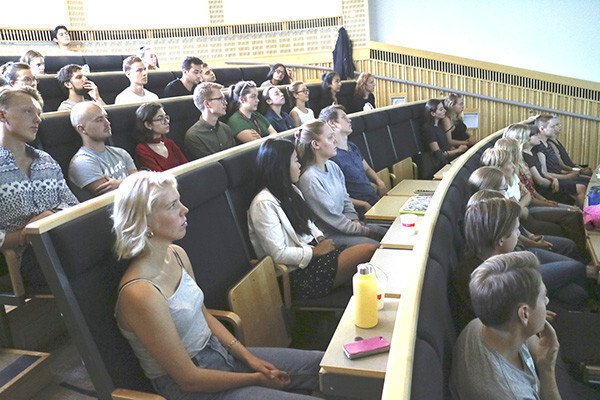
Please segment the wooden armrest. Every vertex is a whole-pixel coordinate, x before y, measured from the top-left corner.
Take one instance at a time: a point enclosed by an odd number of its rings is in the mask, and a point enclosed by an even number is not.
[[[277,275],[281,280],[282,286],[283,298],[284,306],[288,309],[290,309],[292,305],[291,296],[291,290],[289,276],[289,270],[286,265],[282,264],[275,264],[275,267]]]
[[[208,312],[220,321],[224,321],[232,325],[234,330],[234,336],[239,339],[244,344],[244,338],[242,326],[242,321],[240,317],[235,313],[231,311],[220,310],[214,309],[207,309]]]
[[[159,395],[150,393],[126,389],[115,389],[111,394],[112,400],[166,400],[165,398]]]
[[[2,252],[5,258],[13,292],[15,296],[24,296],[25,294],[21,273],[21,266],[18,259],[16,252],[12,249],[7,249]]]
[[[600,384],[600,366],[596,365],[586,365],[588,364],[584,365],[584,380],[589,383],[596,384],[596,385]]]

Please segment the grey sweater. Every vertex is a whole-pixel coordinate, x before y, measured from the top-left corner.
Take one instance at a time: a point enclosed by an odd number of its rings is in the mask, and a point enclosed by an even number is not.
[[[341,232],[350,235],[369,236],[369,227],[353,222],[359,218],[346,190],[344,176],[337,164],[328,160],[326,164],[326,171],[322,171],[313,165],[307,168],[301,176],[297,184],[309,206],[318,218],[317,225],[327,236]]]

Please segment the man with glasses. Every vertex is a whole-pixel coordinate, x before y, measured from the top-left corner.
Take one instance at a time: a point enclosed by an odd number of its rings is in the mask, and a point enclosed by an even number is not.
[[[9,85],[15,88],[30,87],[37,90],[37,80],[33,74],[29,65],[25,63],[19,62],[10,62],[2,65],[2,73]]]
[[[185,148],[189,159],[197,159],[236,146],[235,138],[229,126],[217,119],[226,114],[227,102],[221,90],[223,86],[219,84],[210,82],[203,82],[196,87],[193,98],[195,106],[202,112],[198,122],[188,129],[185,136]]]
[[[76,64],[68,64],[60,69],[57,74],[56,78],[68,91],[68,98],[62,102],[58,108],[58,111],[67,110],[71,110],[75,104],[85,101],[87,101],[86,96],[98,104],[102,106],[106,105],[100,95],[98,87],[86,77],[82,70],[82,67]]]
[[[81,137],[83,145],[71,160],[69,167],[69,178],[73,185],[79,199],[82,200],[112,191],[118,187],[123,179],[137,170],[131,156],[123,149],[105,145],[105,141],[112,136],[111,125],[103,108],[93,102],[82,102],[74,105],[70,116],[71,124]]]

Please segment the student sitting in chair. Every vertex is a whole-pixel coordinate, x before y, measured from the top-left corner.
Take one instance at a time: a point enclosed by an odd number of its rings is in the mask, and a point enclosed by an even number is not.
[[[240,399],[257,400],[270,399],[309,400],[315,397],[285,392],[291,390],[314,391],[318,386],[318,371],[323,352],[280,348],[246,348],[204,307],[204,295],[195,280],[211,280],[204,276],[195,277],[189,258],[182,248],[172,243],[185,237],[187,224],[186,215],[188,210],[180,201],[176,180],[166,173],[144,171],[126,178],[115,196],[113,219],[116,237],[115,252],[120,259],[132,259],[121,280],[115,313],[119,328],[131,345],[144,371],[158,393],[168,399]]]

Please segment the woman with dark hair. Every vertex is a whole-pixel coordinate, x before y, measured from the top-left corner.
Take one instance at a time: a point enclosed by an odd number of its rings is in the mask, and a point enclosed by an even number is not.
[[[357,79],[356,84],[355,91],[350,109],[347,113],[351,113],[375,109],[375,99],[373,94],[375,87],[375,79],[372,73],[362,72]]]
[[[337,96],[341,89],[341,79],[339,74],[333,71],[322,74],[321,92],[322,91],[319,110],[331,105],[335,104],[339,104]]]
[[[314,215],[296,186],[300,176],[300,166],[294,146],[291,142],[281,139],[269,139],[261,145],[257,157],[257,178],[259,191],[252,201],[248,214],[249,236],[258,257],[271,256],[275,262],[285,264],[292,271],[290,276],[293,295],[300,299],[326,296],[335,287],[348,283],[355,272],[358,264],[369,260],[378,246],[370,244],[362,244],[348,248],[342,247],[337,248],[332,240],[324,238],[323,234],[312,221]]]
[[[443,101],[446,111],[446,115],[440,122],[443,129],[449,142],[453,146],[465,145],[470,146],[477,142],[475,139],[469,136],[467,132],[467,127],[463,120],[464,100],[462,96],[451,92]]]
[[[267,76],[267,80],[262,83],[260,87],[283,85],[289,85],[292,80],[288,73],[288,69],[281,63],[277,63],[272,66]]]
[[[155,171],[164,171],[188,162],[185,156],[175,142],[162,136],[169,132],[170,126],[170,118],[165,112],[161,104],[156,102],[142,104],[136,111],[135,130],[135,134],[138,144],[135,149],[135,162],[139,169],[145,169]]]
[[[270,124],[269,120],[257,111],[259,102],[259,98],[258,89],[254,81],[241,81],[230,88],[231,101],[229,102],[230,107],[233,111],[227,122],[236,138],[239,143],[244,143],[278,133]]]

